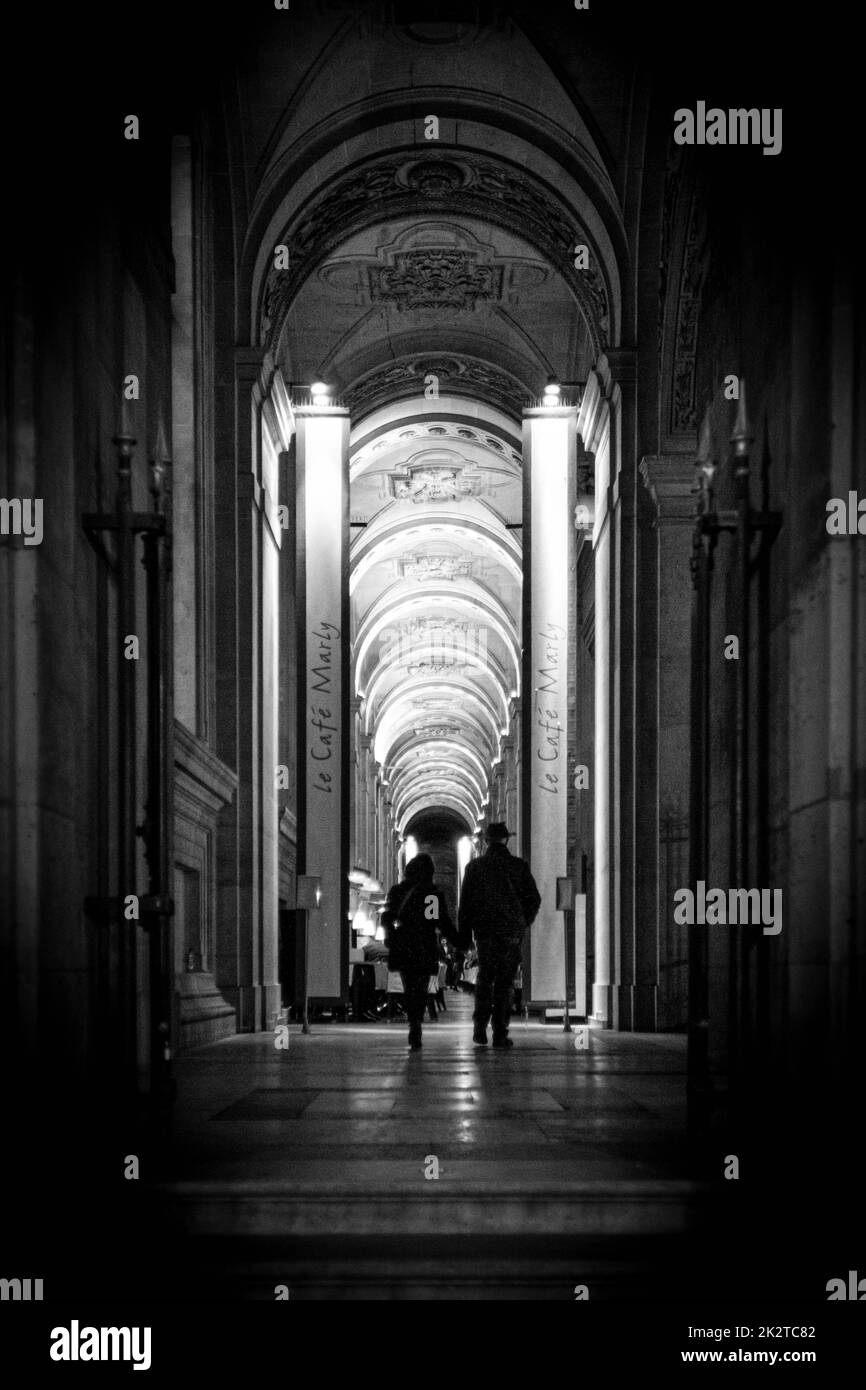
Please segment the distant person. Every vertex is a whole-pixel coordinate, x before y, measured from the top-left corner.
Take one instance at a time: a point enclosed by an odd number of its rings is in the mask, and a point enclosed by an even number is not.
[[[488,1045],[487,1025],[493,1017],[493,1047],[507,1048],[514,1045],[508,1035],[511,1013],[511,987],[520,961],[523,936],[538,914],[541,898],[527,863],[511,854],[506,846],[511,834],[504,823],[492,823],[484,833],[489,846],[482,857],[469,862],[464,874],[459,907],[460,943],[467,947],[470,935],[474,936],[478,957],[478,976],[476,981],[473,1042],[480,1046]]]
[[[406,866],[404,880],[390,889],[381,919],[389,952],[389,970],[401,973],[404,990],[404,1004],[409,1022],[409,1047],[417,1051],[422,1045],[422,1026],[431,976],[438,973],[439,953],[437,930],[448,940],[456,940],[456,931],[450,917],[444,895],[434,885],[434,865],[431,856],[422,853],[415,856]]]

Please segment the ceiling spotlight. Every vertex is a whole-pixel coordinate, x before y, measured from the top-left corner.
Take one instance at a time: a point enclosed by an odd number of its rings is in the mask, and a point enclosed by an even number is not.
[[[320,381],[313,382],[310,388],[313,400],[313,404],[317,406],[328,406],[330,399],[330,388],[328,384]]]

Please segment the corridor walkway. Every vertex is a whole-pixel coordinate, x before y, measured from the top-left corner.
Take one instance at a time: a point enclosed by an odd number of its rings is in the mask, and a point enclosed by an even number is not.
[[[170,1187],[172,1210],[192,1237],[204,1277],[221,1296],[273,1299],[276,1285],[286,1284],[291,1298],[575,1298],[575,1285],[586,1284],[593,1299],[646,1290],[649,1269],[665,1268],[674,1282],[686,1236],[702,1219],[701,1187],[687,1179],[684,1143],[685,1039],[591,1031],[589,1049],[578,1051],[559,1025],[514,1022],[514,1048],[506,1052],[472,1046],[470,997],[446,992],[448,1011],[425,1025],[423,1051],[407,1052],[405,1024],[316,1024],[306,1037],[293,1024],[288,1050],[277,1050],[273,1035],[235,1037],[190,1053],[178,1062],[177,1144]]]

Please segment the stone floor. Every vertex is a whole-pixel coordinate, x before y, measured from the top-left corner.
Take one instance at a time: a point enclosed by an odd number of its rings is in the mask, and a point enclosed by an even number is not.
[[[316,1024],[308,1036],[292,1025],[287,1050],[278,1050],[273,1035],[247,1035],[199,1049],[179,1059],[176,1134],[168,1196],[175,1218],[207,1257],[203,1265],[225,1295],[273,1299],[276,1283],[288,1283],[294,1297],[449,1297],[457,1287],[461,1297],[574,1297],[574,1286],[588,1280],[601,1296],[636,1280],[646,1288],[648,1266],[678,1266],[681,1245],[700,1225],[702,1187],[688,1176],[685,1143],[685,1039],[679,1036],[638,1036],[591,1030],[589,1049],[579,1051],[560,1025],[514,1021],[512,1050],[479,1049],[472,1044],[471,997],[448,991],[446,1012],[424,1027],[423,1051],[408,1052],[405,1024]]]
[[[590,1030],[590,1049],[579,1052],[560,1026],[514,1021],[512,1050],[481,1049],[472,1044],[472,997],[448,991],[446,1012],[425,1026],[422,1052],[408,1052],[404,1023],[320,1024],[308,1036],[291,1024],[288,1049],[277,1050],[273,1035],[244,1035],[187,1053],[178,1062],[177,1140],[180,1177],[255,1181],[281,1178],[327,1185],[341,1173],[354,1179],[414,1184],[422,1173],[426,1154],[438,1156],[441,1182],[455,1188],[469,1175],[495,1183],[568,1173],[585,1181],[684,1177],[685,1039],[679,1036],[642,1036]]]

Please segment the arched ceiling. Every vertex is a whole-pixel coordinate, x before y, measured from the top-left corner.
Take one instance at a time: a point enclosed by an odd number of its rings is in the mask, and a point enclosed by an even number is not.
[[[449,806],[474,830],[489,799],[489,776],[509,727],[520,688],[521,500],[522,479],[515,430],[506,417],[476,401],[469,415],[465,400],[447,397],[434,401],[412,399],[377,412],[353,432],[350,505],[355,537],[349,561],[355,694],[360,697],[364,729],[373,736],[373,753],[387,784],[395,826],[404,834],[410,818],[424,808]]]
[[[423,371],[440,377],[439,389],[450,389],[442,377],[477,396],[482,372],[513,409],[538,391],[555,364],[569,363],[569,379],[586,379],[593,358],[589,330],[562,273],[525,238],[475,219],[443,214],[429,216],[419,215],[375,223],[348,237],[316,266],[288,302],[288,289],[275,269],[269,288],[269,331],[279,335],[279,352],[284,371],[297,381],[319,377],[345,392],[355,415],[381,401],[414,393],[424,382],[411,369],[421,350]]]

